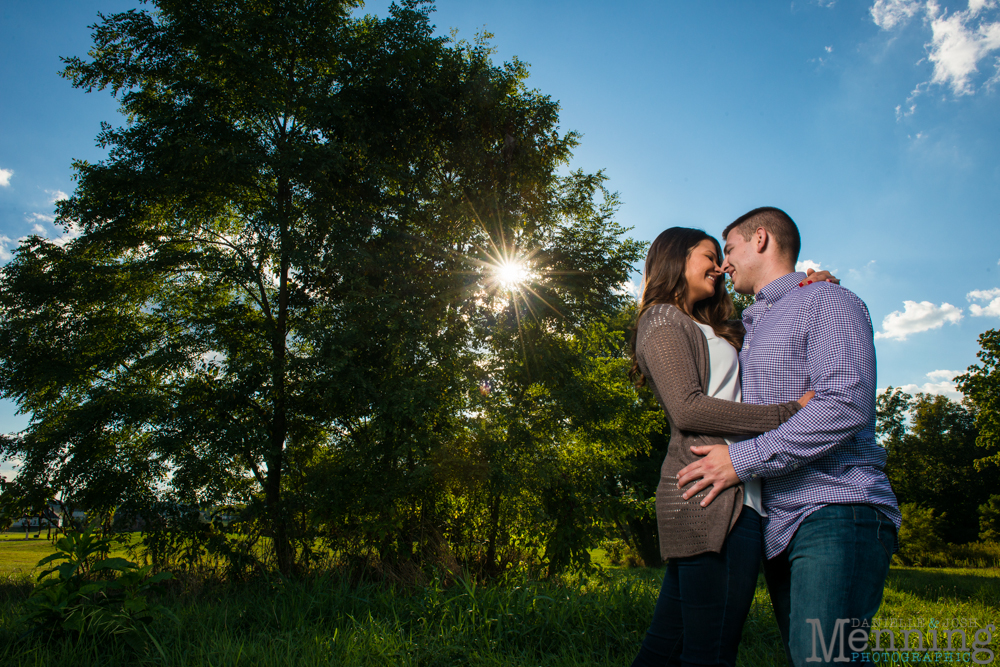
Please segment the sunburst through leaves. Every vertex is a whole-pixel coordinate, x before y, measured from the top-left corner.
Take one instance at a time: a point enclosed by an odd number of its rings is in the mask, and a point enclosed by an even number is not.
[[[496,279],[501,286],[508,289],[515,289],[531,280],[532,276],[530,271],[526,264],[518,260],[510,260],[499,264],[495,269],[495,273]]]

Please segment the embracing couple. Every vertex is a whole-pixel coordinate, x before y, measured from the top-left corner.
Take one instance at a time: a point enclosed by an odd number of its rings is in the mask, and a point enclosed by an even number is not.
[[[633,381],[650,386],[670,421],[671,437],[655,499],[661,553],[668,563],[653,618],[633,667],[672,665],[734,665],[744,622],[751,606],[762,557],[765,577],[789,663],[798,667],[847,658],[860,648],[840,647],[840,634],[873,617],[879,607],[901,516],[884,469],[886,455],[875,439],[875,395],[876,367],[872,326],[866,306],[856,295],[819,275],[794,272],[801,240],[794,222],[782,210],[765,206],[743,215],[724,229],[725,256],[716,240],[701,230],[671,227],[655,238],[647,257],[633,347]],[[756,295],[739,323],[722,274],[728,272],[738,293]]]

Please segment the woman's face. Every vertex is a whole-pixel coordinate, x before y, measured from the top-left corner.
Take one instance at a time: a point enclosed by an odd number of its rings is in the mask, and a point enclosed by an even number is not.
[[[721,278],[722,274],[714,242],[708,239],[704,239],[692,248],[687,258],[685,269],[685,276],[688,291],[686,301],[689,306],[714,295],[716,287],[716,281]]]

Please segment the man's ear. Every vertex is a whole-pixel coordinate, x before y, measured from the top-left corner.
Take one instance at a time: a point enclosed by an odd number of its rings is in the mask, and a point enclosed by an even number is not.
[[[769,236],[767,230],[760,226],[755,232],[753,239],[755,251],[759,254],[764,252],[767,248],[769,240]]]

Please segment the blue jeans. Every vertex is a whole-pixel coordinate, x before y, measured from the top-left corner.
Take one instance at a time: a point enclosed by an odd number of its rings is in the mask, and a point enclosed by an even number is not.
[[[834,664],[837,657],[851,658],[850,638],[852,631],[864,621],[869,625],[880,604],[896,536],[896,527],[881,512],[867,505],[826,505],[807,516],[799,526],[785,551],[764,563],[764,568],[770,596],[789,662],[797,667],[811,667],[817,664]]]
[[[651,622],[639,653],[631,667],[651,667],[701,665],[734,665],[744,622],[751,606],[757,580],[762,552],[761,518],[753,509],[744,506],[720,553],[706,553],[669,561]]]

